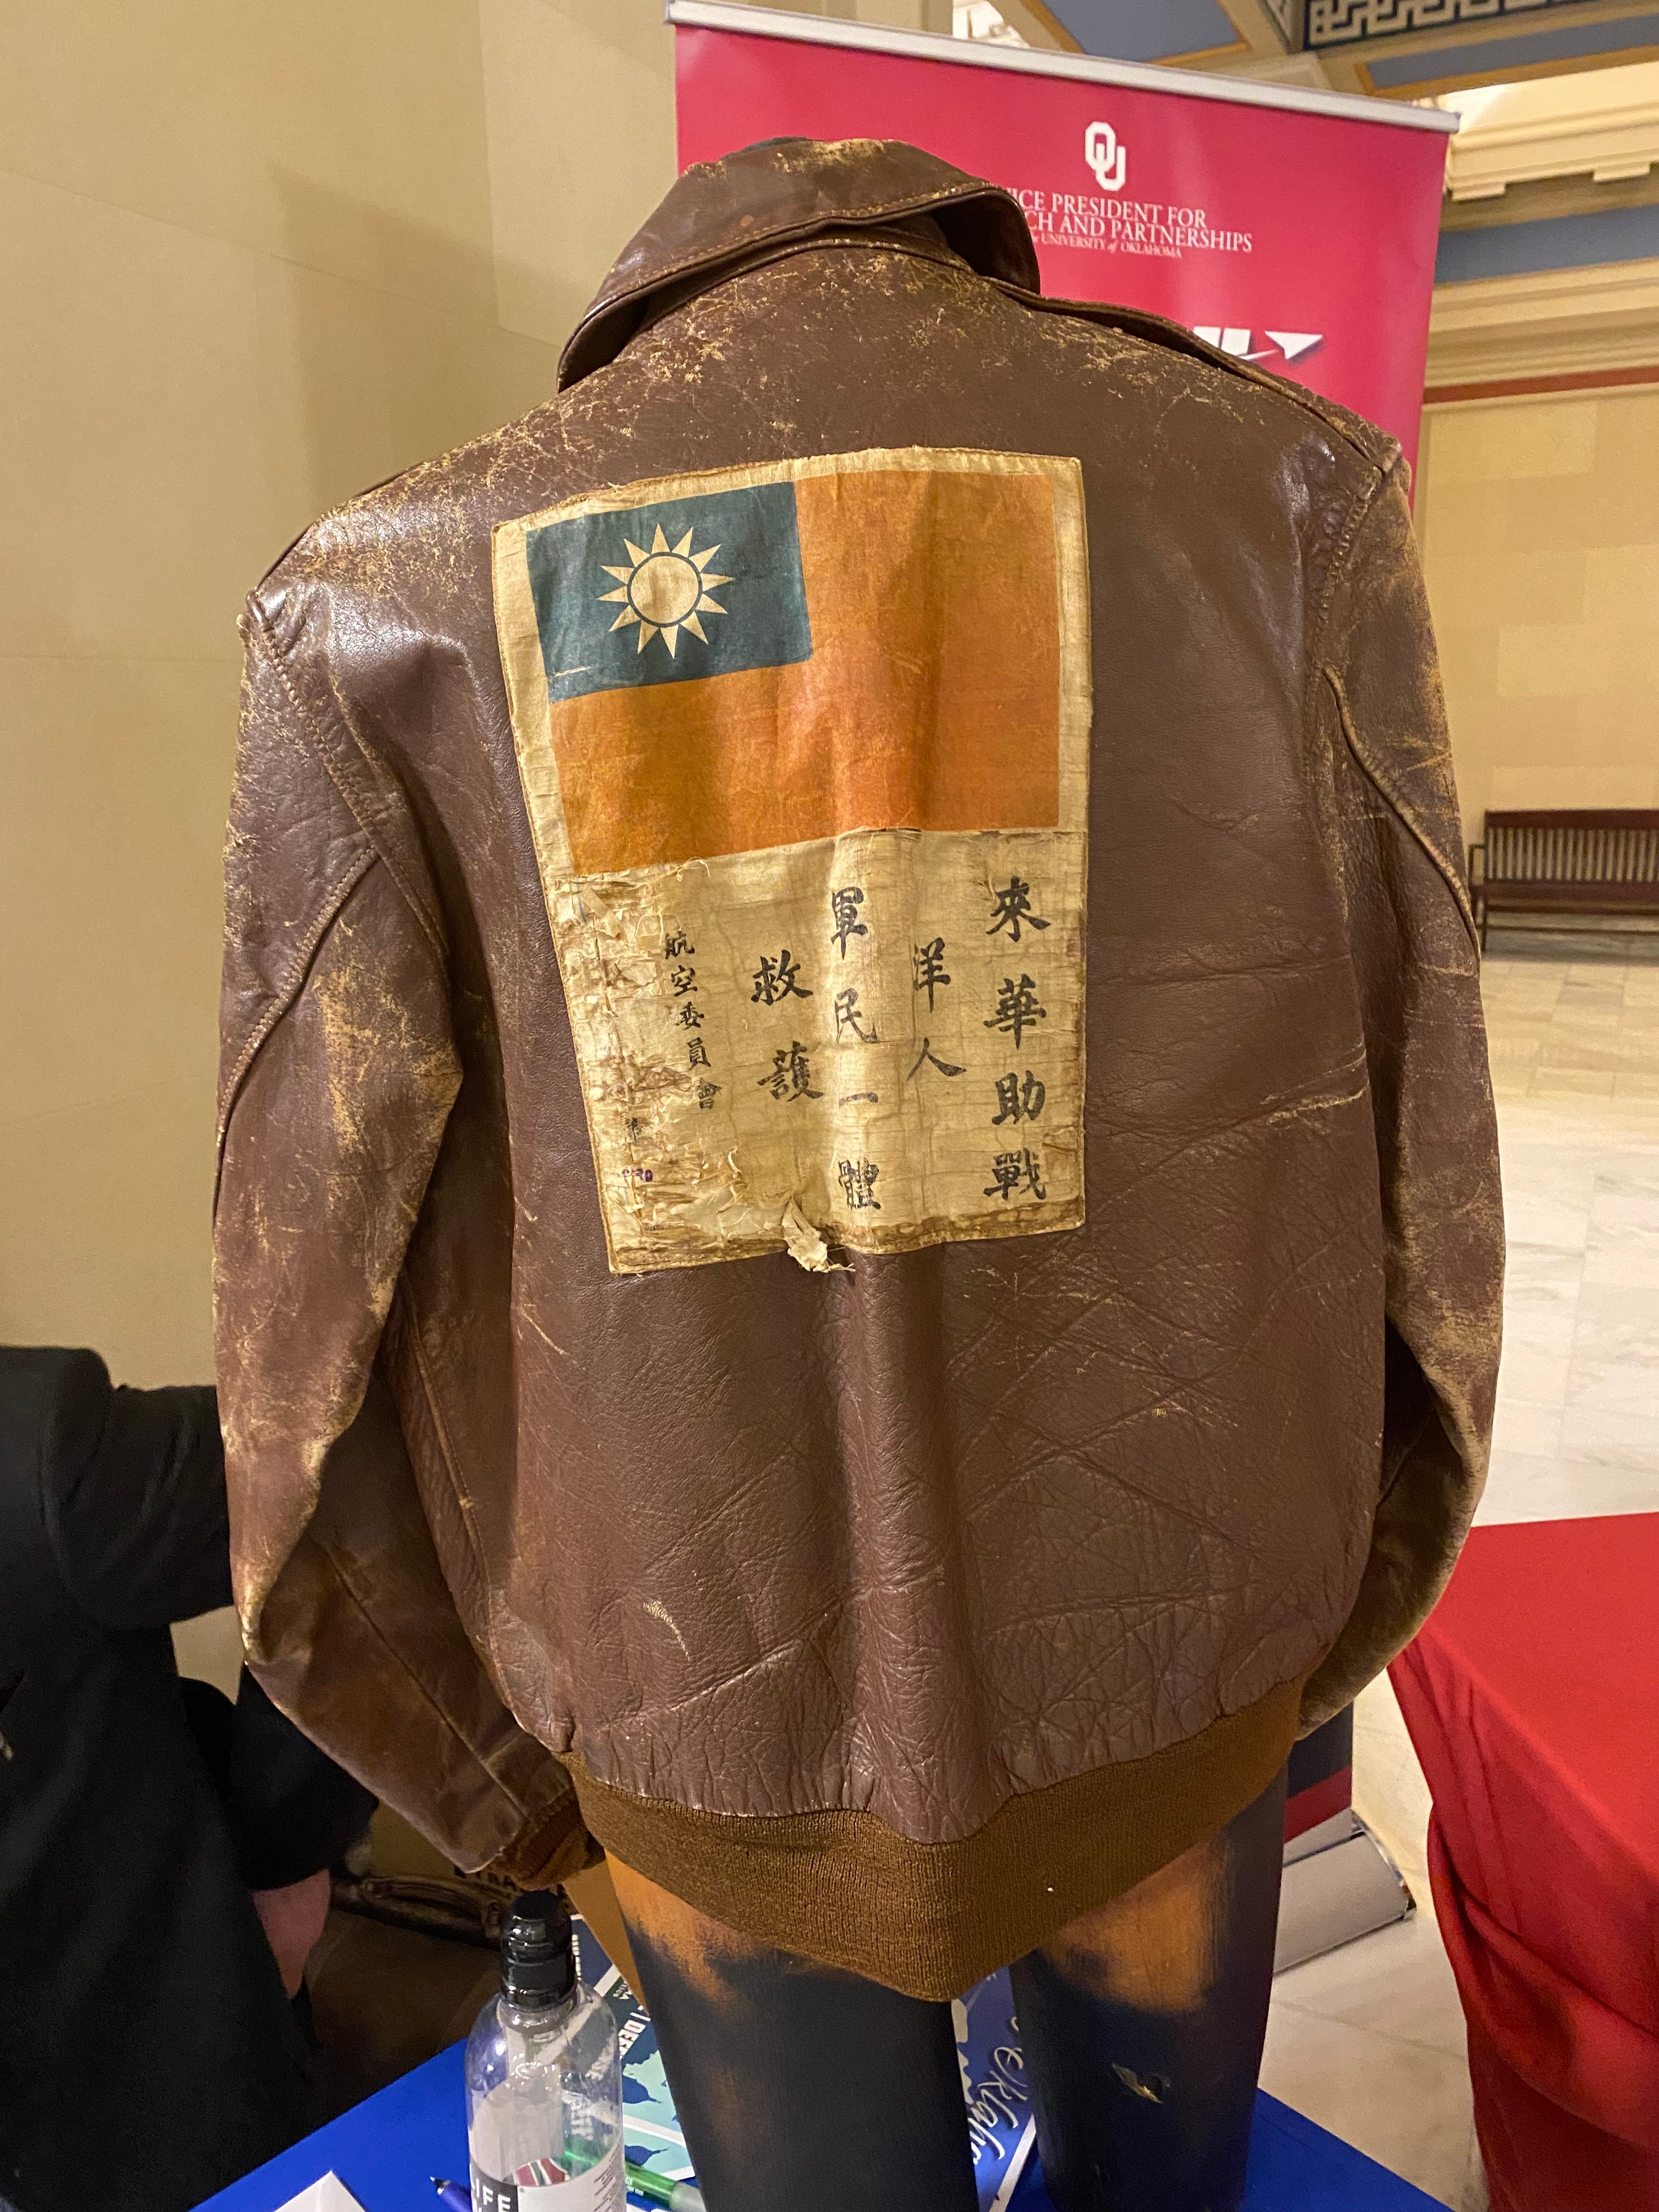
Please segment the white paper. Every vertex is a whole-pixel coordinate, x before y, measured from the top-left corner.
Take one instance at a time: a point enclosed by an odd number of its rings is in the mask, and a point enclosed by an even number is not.
[[[331,2171],[277,2209],[277,2212],[364,2212],[358,2201]]]

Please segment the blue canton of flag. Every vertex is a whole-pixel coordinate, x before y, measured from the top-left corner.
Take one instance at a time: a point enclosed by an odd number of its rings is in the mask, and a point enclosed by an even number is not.
[[[571,517],[529,532],[526,550],[550,700],[628,687],[684,682],[806,660],[813,649],[801,565],[794,484],[786,481]]]

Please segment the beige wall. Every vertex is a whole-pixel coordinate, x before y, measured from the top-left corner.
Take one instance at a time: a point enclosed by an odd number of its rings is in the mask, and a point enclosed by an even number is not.
[[[1486,810],[1559,805],[1623,807],[1659,806],[1659,386],[1538,398],[1459,403],[1428,410],[1419,483],[1419,523],[1448,692],[1455,759],[1468,836],[1476,839]]]
[[[0,1339],[93,1344],[122,1379],[147,1382],[210,1375],[209,1227],[222,823],[234,740],[242,594],[315,514],[359,489],[527,409],[551,393],[556,349],[609,263],[672,179],[672,50],[654,0],[34,0],[9,11],[0,143],[0,365],[6,428],[0,487]]]

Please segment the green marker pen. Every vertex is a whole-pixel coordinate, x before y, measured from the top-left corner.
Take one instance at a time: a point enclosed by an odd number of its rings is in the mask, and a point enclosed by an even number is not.
[[[671,2212],[704,2212],[704,2201],[699,2189],[691,2182],[674,2180],[629,2160],[625,2160],[625,2176],[629,2188]]]

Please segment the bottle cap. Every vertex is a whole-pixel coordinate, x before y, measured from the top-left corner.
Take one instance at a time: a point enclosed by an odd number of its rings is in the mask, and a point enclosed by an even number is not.
[[[541,1889],[516,1896],[504,1927],[501,1946],[501,1994],[510,2002],[528,2009],[542,2008],[562,2002],[575,1985],[576,1972],[570,1908],[563,1894]]]

